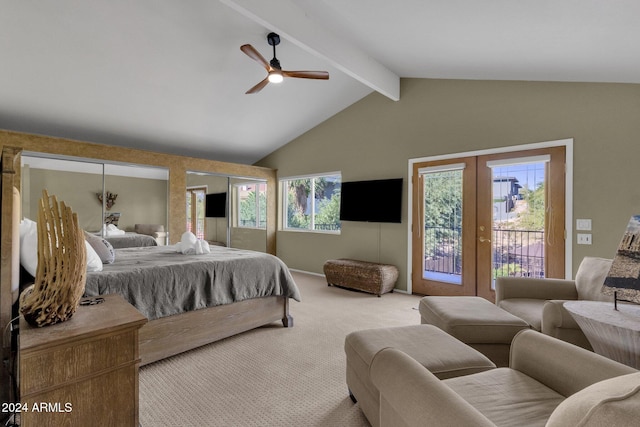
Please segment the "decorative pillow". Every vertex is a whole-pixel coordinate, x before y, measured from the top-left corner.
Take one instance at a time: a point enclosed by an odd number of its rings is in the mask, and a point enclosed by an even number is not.
[[[89,233],[84,230],[85,239],[91,246],[95,251],[101,260],[102,264],[112,264],[115,260],[115,252],[113,246],[105,239],[95,235]]]
[[[636,425],[640,417],[640,373],[633,373],[598,382],[574,394],[563,401],[553,412],[546,425],[548,427],[583,426],[625,426]]]
[[[38,246],[37,223],[28,219],[24,219],[20,225],[20,261],[25,270],[32,276],[35,277],[38,263]],[[102,261],[94,249],[85,241],[87,253],[87,271],[102,271],[103,267]]]
[[[37,249],[38,251],[37,236],[37,223],[26,218],[20,222],[20,261],[25,270],[32,276],[35,277],[35,273],[37,268],[38,258]]]
[[[85,240],[85,244],[87,253],[87,272],[91,272],[102,271],[103,267],[103,263],[98,255],[91,245]]]

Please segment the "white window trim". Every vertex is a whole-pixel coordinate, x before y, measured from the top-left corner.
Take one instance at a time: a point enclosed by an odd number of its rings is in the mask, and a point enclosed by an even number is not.
[[[266,197],[267,189],[267,183],[260,181],[248,181],[244,182],[240,182],[232,184],[233,191],[234,207],[238,215],[234,215],[235,221],[234,228],[262,230],[266,230],[266,218],[264,219],[265,227],[258,226],[261,220],[259,204],[259,196],[260,192],[259,189],[260,184],[265,186],[264,192]],[[243,186],[247,186],[249,185],[255,185],[257,191],[255,207],[256,213],[256,226],[252,227],[240,226],[240,207],[241,201],[238,195],[238,191],[237,187]]]
[[[339,171],[332,171],[334,172],[319,173],[291,176],[287,176],[278,178],[278,189],[280,201],[279,206],[278,219],[279,231],[298,233],[309,233],[341,235],[341,230],[315,230],[315,215],[311,215],[311,220],[310,229],[302,229],[285,227],[286,220],[287,204],[288,202],[284,185],[285,182],[299,179],[311,179],[339,175],[342,183],[342,173]],[[312,186],[310,198],[311,202],[311,211],[315,213],[315,186]]]

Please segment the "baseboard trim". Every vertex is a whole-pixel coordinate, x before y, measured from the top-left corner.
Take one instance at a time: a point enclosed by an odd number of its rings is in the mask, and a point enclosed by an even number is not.
[[[320,273],[311,272],[303,270],[291,268],[289,268],[290,271],[314,276],[321,277],[325,278],[325,275]],[[405,290],[394,288],[393,291],[394,292],[406,294],[411,294]]]
[[[321,273],[310,272],[308,271],[297,269],[289,268],[290,271],[300,273],[307,274],[320,277],[325,277],[325,275]]]

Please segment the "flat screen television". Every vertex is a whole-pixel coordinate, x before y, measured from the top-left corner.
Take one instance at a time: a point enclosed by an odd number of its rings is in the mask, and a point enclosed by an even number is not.
[[[402,197],[403,178],[389,179],[362,181],[342,182],[341,187],[341,194],[340,221],[382,222],[383,223],[401,223]]]
[[[214,193],[206,195],[205,206],[205,217],[210,218],[221,218],[226,217],[226,200],[227,192],[223,193]]]

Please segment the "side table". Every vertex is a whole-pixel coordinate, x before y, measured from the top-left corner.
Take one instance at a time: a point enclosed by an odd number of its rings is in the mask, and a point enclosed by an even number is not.
[[[618,304],[618,310],[615,310],[613,302],[586,301],[568,301],[563,304],[578,324],[591,344],[596,353],[640,370],[640,306],[633,304]]]
[[[19,368],[21,403],[22,407],[21,422],[23,427],[74,426],[81,427],[95,425],[108,426],[139,427],[138,375],[139,360],[138,347],[138,329],[147,322],[146,318],[120,296],[114,294],[101,297],[103,303],[78,307],[73,317],[64,322],[40,328],[33,327],[20,318]]]

